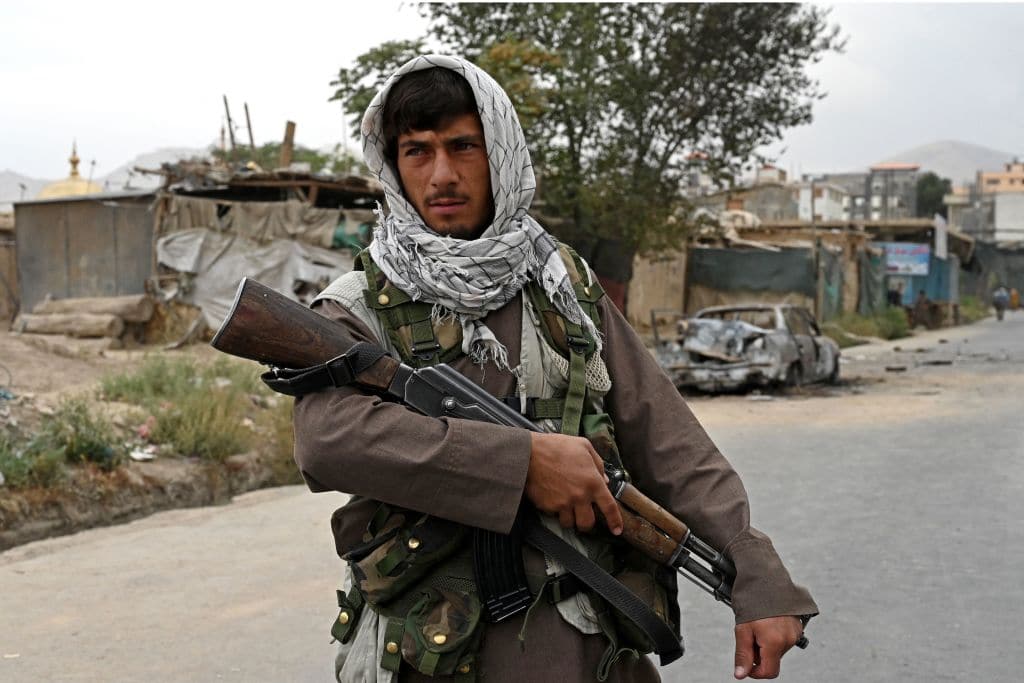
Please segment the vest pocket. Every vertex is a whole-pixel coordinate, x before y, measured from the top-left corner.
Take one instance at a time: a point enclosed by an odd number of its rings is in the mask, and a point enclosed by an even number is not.
[[[473,653],[477,650],[481,632],[479,627],[482,612],[480,600],[474,594],[447,588],[426,588],[405,618],[405,625],[401,648],[403,659],[418,671],[430,676],[465,675],[474,673]]]
[[[343,557],[351,566],[355,585],[368,603],[375,606],[385,605],[422,578],[440,562],[449,556],[464,543],[468,527],[453,522],[417,512],[382,505],[374,520],[384,519],[382,523],[374,524],[373,534],[367,542],[353,549]]]

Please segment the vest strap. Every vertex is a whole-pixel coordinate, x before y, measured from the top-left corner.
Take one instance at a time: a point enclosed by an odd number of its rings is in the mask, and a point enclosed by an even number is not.
[[[580,426],[584,408],[584,401],[586,393],[586,360],[587,340],[580,326],[566,320],[567,340],[570,352],[569,385],[565,400],[562,418],[561,433],[578,437],[580,431]]]
[[[385,640],[383,652],[381,659],[381,668],[396,673],[400,670],[402,660],[401,651],[401,647],[405,629],[405,620],[399,616],[394,618],[388,618],[385,630]]]
[[[520,396],[509,396],[502,399],[507,405],[531,420],[552,419],[561,419],[564,411],[565,399],[557,398],[527,397],[525,412],[522,408],[522,402]]]

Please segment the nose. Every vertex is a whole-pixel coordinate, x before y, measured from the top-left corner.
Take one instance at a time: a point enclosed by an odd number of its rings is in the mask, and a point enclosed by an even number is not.
[[[439,189],[443,188],[456,184],[458,180],[458,176],[449,154],[445,151],[440,151],[435,157],[430,181],[432,186]]]

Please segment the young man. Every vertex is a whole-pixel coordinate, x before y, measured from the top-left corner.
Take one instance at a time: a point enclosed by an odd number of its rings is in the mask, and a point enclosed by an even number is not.
[[[736,677],[774,678],[782,656],[800,638],[803,618],[818,613],[808,591],[794,585],[767,537],[750,526],[747,499],[742,484],[628,324],[602,293],[590,270],[552,239],[528,212],[536,183],[522,131],[507,95],[488,75],[462,59],[432,55],[412,60],[391,76],[368,109],[362,124],[365,160],[385,188],[388,204],[359,270],[341,277],[318,297],[318,311],[345,324],[354,341],[371,341],[413,365],[445,361],[496,397],[509,397],[531,417],[560,433],[539,433],[472,421],[426,417],[348,387],[301,397],[295,408],[296,459],[311,489],[345,491],[356,497],[332,519],[338,551],[349,559],[354,588],[341,598],[339,681],[483,679],[490,683],[559,680],[657,681],[658,675],[649,659],[630,656],[646,648],[617,613],[581,586],[571,586],[557,562],[528,547],[523,549],[527,577],[538,598],[531,610],[497,623],[486,623],[468,562],[472,559],[468,539],[425,554],[433,538],[467,539],[467,526],[508,534],[524,499],[546,515],[546,526],[627,581],[639,581],[659,616],[672,623],[677,609],[674,583],[615,542],[623,521],[605,483],[602,456],[621,460],[637,486],[735,561]],[[593,443],[612,444],[600,456]]]

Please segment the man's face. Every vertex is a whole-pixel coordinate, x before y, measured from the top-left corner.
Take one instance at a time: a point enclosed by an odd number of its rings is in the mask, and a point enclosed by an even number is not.
[[[426,224],[437,233],[463,239],[477,238],[492,220],[494,210],[489,167],[484,135],[479,117],[475,114],[464,114],[442,123],[439,128],[425,131],[414,131],[399,135],[397,142],[397,169],[407,198],[414,206]]]

